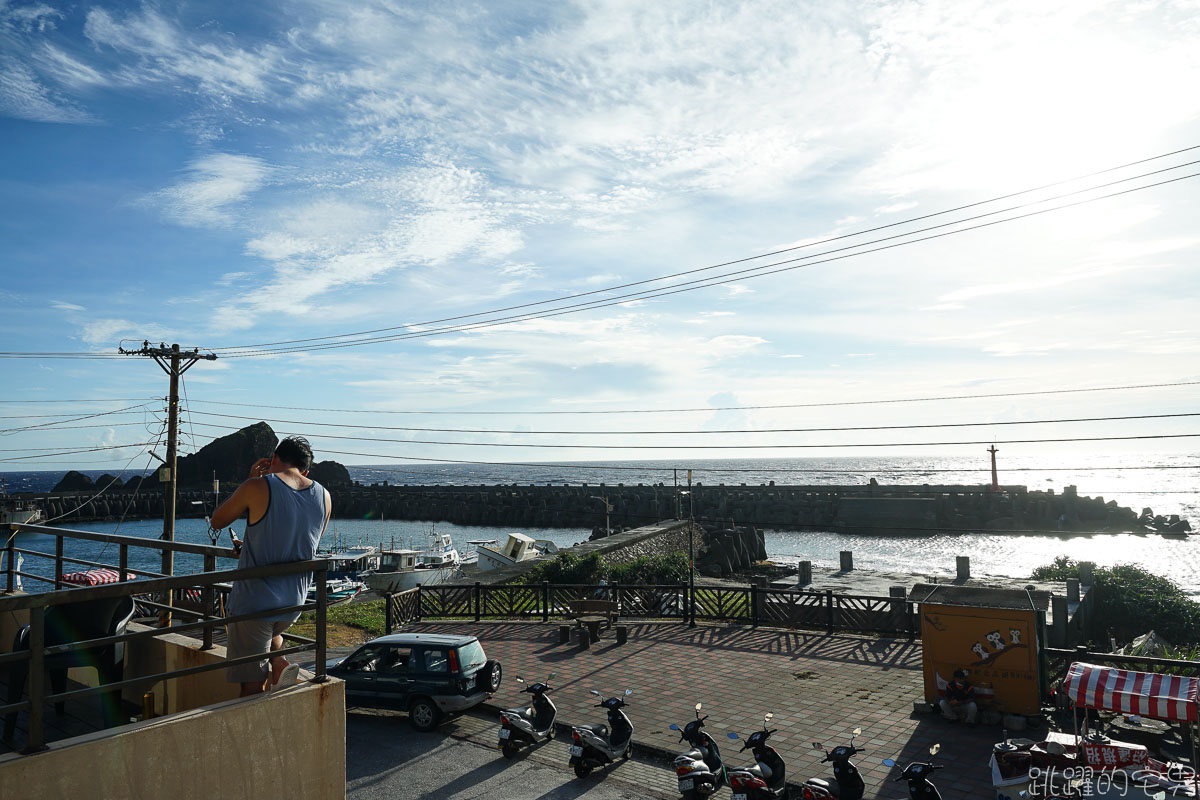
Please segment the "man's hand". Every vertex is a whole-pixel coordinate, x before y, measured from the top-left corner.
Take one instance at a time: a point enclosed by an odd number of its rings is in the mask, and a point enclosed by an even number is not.
[[[252,466],[250,470],[249,478],[263,477],[271,472],[271,466],[274,458],[263,458],[256,461]]]

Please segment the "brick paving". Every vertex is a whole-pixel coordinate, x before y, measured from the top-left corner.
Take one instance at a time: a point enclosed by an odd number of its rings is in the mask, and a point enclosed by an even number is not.
[[[489,657],[501,660],[507,677],[490,704],[493,710],[523,703],[515,675],[534,681],[553,673],[559,724],[600,723],[605,717],[587,690],[595,688],[607,697],[633,688],[626,712],[635,725],[634,741],[640,752],[667,757],[682,749],[669,724],[682,725],[694,717],[694,703],[703,702],[707,729],[722,746],[722,752],[733,766],[748,760],[725,735],[734,730],[744,737],[761,725],[763,713],[774,712],[770,727],[779,729],[771,741],[787,763],[789,781],[799,783],[816,774],[832,779],[830,767],[818,763],[824,754],[811,747],[817,741],[829,748],[848,743],[854,727],[863,729],[855,744],[867,752],[856,761],[866,783],[866,800],[903,797],[907,788],[891,781],[900,771],[881,764],[885,757],[898,761],[927,760],[930,745],[942,743],[936,782],[945,800],[981,800],[995,796],[987,764],[992,745],[1001,736],[997,728],[973,728],[944,722],[939,716],[913,714],[913,702],[923,699],[920,641],[720,625],[630,624],[628,642],[619,646],[611,630],[585,651],[574,642],[560,644],[557,624],[506,622],[428,622],[407,626],[412,631],[477,634]]]

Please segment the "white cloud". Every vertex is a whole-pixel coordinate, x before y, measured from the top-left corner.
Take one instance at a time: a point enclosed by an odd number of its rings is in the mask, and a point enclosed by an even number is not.
[[[87,310],[85,307],[63,301],[51,301],[51,307],[57,310],[72,311],[83,311]]]
[[[918,203],[914,201],[908,202],[901,202],[879,207],[875,209],[876,213],[887,214],[898,213],[918,206]]]
[[[9,116],[41,122],[62,123],[90,123],[95,121],[91,114],[58,95],[40,82],[32,70],[13,57],[1,56],[0,61],[0,112]]]
[[[224,226],[234,222],[231,208],[262,187],[272,170],[262,159],[241,155],[219,153],[193,160],[188,167],[189,177],[176,186],[156,192],[147,199],[161,207],[166,214],[182,224],[193,226]]]

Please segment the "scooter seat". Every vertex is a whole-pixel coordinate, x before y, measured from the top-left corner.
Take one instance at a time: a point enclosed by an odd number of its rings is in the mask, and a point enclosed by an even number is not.
[[[839,788],[837,784],[821,778],[810,778],[805,782],[804,786],[812,786],[816,788],[822,789],[832,797],[837,798],[839,795]]]
[[[582,730],[587,730],[602,738],[606,738],[608,734],[608,726],[602,723],[601,724],[589,725],[581,725],[576,727]]]
[[[524,708],[518,708],[506,709],[503,713],[510,716],[517,716],[527,720],[531,719],[533,715],[533,710],[529,707]]]

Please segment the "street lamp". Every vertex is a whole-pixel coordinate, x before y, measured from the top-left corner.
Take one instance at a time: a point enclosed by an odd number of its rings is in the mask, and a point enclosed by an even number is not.
[[[609,522],[609,516],[614,507],[613,504],[608,501],[606,497],[591,496],[589,499],[598,500],[605,504],[605,536],[607,537],[611,534],[611,530]]]

